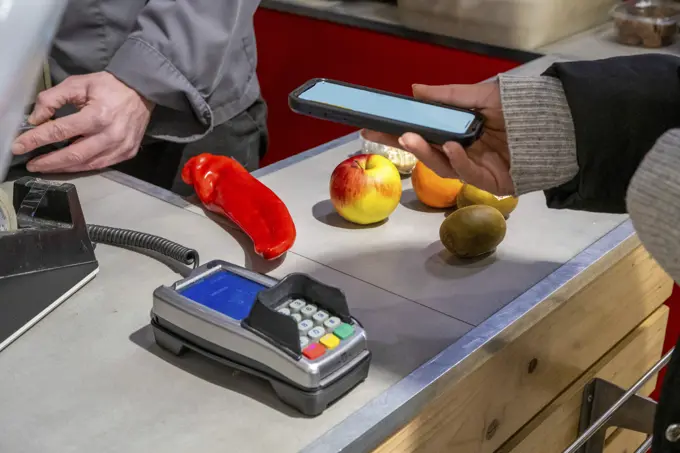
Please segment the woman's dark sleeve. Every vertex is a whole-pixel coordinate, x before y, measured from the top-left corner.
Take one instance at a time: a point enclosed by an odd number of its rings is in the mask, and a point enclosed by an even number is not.
[[[562,63],[552,66],[543,77],[498,76],[510,157],[510,171],[517,195],[541,190],[546,192],[548,207],[618,213],[628,212],[642,244],[676,283],[680,283],[680,153],[680,94],[677,59],[669,56],[647,55],[586,62]],[[675,451],[665,436],[666,428],[680,421],[680,356],[676,354],[670,366],[655,422],[653,451]]]
[[[601,60],[558,63],[549,68],[544,75],[558,79],[561,83],[572,117],[575,140],[578,171],[571,180],[545,191],[548,204],[551,208],[584,210],[602,212],[621,213],[626,212],[625,196],[630,181],[643,158],[665,132],[680,126],[680,59],[672,56],[650,54]]]

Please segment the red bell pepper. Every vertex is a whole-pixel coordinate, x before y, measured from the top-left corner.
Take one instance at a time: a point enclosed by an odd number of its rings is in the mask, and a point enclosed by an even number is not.
[[[204,153],[190,159],[182,169],[182,178],[184,182],[193,186],[199,198],[207,209],[230,219],[253,241],[255,252],[267,260],[272,260],[278,258],[291,248],[296,238],[296,229],[290,213],[284,203],[275,193],[247,171],[242,165],[232,158]]]

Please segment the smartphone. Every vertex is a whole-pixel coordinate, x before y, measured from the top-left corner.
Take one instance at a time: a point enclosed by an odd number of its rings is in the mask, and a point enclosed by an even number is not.
[[[294,91],[289,96],[289,105],[294,112],[356,127],[369,129],[399,136],[407,132],[417,133],[430,143],[441,145],[449,141],[456,141],[466,148],[480,137],[484,120],[482,116],[474,111],[457,108],[438,103],[418,100],[410,97],[333,80],[323,79],[312,79]]]

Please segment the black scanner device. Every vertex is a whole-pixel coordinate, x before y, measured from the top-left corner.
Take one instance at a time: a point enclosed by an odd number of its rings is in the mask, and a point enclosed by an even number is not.
[[[25,330],[29,328],[95,276],[99,267],[94,252],[94,246],[89,237],[82,209],[75,186],[68,183],[42,181],[33,177],[24,177],[14,182],[12,204],[17,214],[18,230],[0,232],[0,351]]]

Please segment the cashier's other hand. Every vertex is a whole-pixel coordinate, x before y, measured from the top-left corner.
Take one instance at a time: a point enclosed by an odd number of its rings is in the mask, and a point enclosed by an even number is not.
[[[471,85],[455,85],[437,86],[413,85],[414,98],[438,102],[468,109],[475,109],[485,117],[484,131],[481,137],[466,150],[457,142],[447,142],[442,146],[430,145],[420,136],[414,133],[407,133],[399,137],[392,136],[372,131],[362,131],[363,138],[403,149],[412,153],[427,166],[441,176],[448,178],[458,178],[477,187],[498,195],[509,195],[514,193],[514,187],[510,174],[510,158],[502,109],[499,85],[495,82],[490,82]]]
[[[132,158],[136,155],[150,119],[153,104],[109,73],[101,72],[70,77],[54,87],[39,94],[33,111],[27,120],[36,127],[17,137],[12,147],[13,154],[23,154],[43,146],[76,138],[72,144],[56,151],[40,156],[28,162],[27,167],[29,171],[46,173],[57,172],[77,172],[101,169]],[[52,120],[56,110],[68,104],[74,105],[78,109],[76,113]]]

